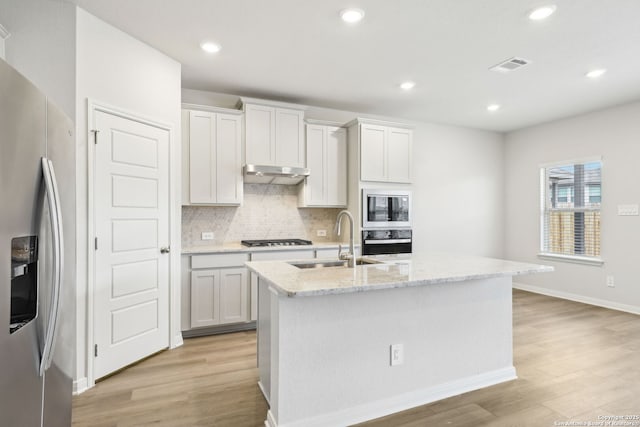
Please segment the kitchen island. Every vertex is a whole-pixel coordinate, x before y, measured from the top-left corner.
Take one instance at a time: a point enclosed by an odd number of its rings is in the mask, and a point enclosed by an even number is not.
[[[270,405],[265,425],[272,427],[346,426],[516,378],[512,354],[512,276],[552,271],[552,267],[486,258],[437,254],[414,254],[408,259],[386,258],[383,263],[346,267],[300,268],[291,262],[279,261],[251,262],[247,266],[258,275],[258,349],[259,385]]]

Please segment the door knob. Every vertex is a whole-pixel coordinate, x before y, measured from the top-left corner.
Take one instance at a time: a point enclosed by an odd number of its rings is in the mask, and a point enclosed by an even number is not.
[[[160,250],[161,253],[164,254],[169,253],[170,251],[170,247],[162,247]]]

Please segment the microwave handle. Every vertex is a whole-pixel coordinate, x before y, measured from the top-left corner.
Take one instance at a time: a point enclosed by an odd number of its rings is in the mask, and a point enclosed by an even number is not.
[[[389,239],[385,240],[379,239],[372,239],[374,240],[368,239],[370,240],[364,240],[365,245],[366,244],[397,244],[406,243],[410,243],[413,241],[410,239]]]

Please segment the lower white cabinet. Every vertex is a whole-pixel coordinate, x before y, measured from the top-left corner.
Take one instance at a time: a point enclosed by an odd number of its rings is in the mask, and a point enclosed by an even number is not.
[[[191,314],[190,327],[193,328],[216,325],[220,324],[220,272],[217,270],[203,270],[199,271],[193,271],[191,275]]]
[[[191,328],[219,325],[249,321],[249,291],[248,272],[246,268],[224,268],[218,269],[194,270],[191,274]]]
[[[207,328],[214,328],[225,325],[234,325],[219,329],[230,330],[249,327],[245,323],[257,320],[258,306],[258,282],[256,274],[250,274],[245,265],[245,261],[284,260],[292,259],[297,260],[319,258],[337,258],[339,251],[335,248],[302,249],[281,251],[273,250],[252,252],[187,254],[183,255],[181,265],[182,296],[181,307],[182,311],[181,318],[182,331],[192,336],[211,333]]]

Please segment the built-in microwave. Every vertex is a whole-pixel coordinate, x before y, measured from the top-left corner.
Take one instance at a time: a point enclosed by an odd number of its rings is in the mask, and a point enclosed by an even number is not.
[[[363,189],[362,198],[362,229],[381,228],[406,228],[411,227],[411,192],[407,190],[367,189]]]

